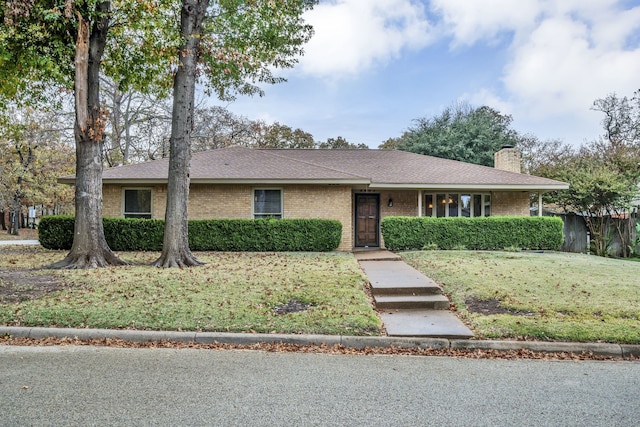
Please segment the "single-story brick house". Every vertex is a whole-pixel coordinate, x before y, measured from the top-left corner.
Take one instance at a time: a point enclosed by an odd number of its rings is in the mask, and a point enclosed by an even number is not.
[[[495,168],[393,150],[254,149],[233,147],[195,153],[192,157],[190,178],[189,215],[190,219],[255,218],[269,217],[282,218],[319,218],[339,220],[343,226],[342,240],[339,249],[348,251],[360,247],[383,247],[380,226],[381,219],[387,216],[433,216],[438,217],[467,216],[529,215],[530,194],[569,188],[566,183],[520,173],[520,159],[518,151],[508,146],[497,152]],[[109,217],[164,218],[167,192],[168,158],[107,169],[103,172],[103,215]],[[62,177],[59,182],[73,184],[75,177]]]

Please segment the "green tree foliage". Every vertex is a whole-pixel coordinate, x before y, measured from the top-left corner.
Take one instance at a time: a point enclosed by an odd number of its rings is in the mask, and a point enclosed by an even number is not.
[[[629,210],[631,202],[638,193],[638,173],[620,167],[619,156],[627,158],[627,154],[619,152],[603,154],[595,144],[579,151],[577,155],[556,166],[555,172],[552,177],[569,183],[570,187],[551,196],[554,201],[568,211],[582,213],[585,217],[591,236],[592,250],[596,255],[607,256],[611,238],[607,234],[609,218],[623,217]],[[614,225],[619,236],[623,242],[623,255],[627,255],[623,225],[617,220]],[[637,154],[633,154],[636,162],[640,160]]]
[[[407,130],[397,144],[397,148],[405,151],[488,166],[493,166],[494,153],[505,145],[516,146],[519,141],[519,135],[511,127],[512,117],[501,113],[487,106],[473,107],[468,104],[457,104],[447,108],[437,116],[415,119],[415,125]]]
[[[0,211],[8,209],[12,212],[14,218],[19,219],[21,213],[25,212],[27,206],[39,206],[54,211],[72,202],[72,188],[55,183],[57,176],[73,173],[73,149],[70,141],[65,136],[65,117],[53,111],[38,111],[28,107],[20,109],[10,108],[11,120],[0,127]],[[19,221],[15,220],[10,233],[18,234]]]
[[[368,145],[361,143],[357,144],[348,142],[346,139],[341,136],[336,137],[338,138],[329,138],[324,142],[320,143],[317,145],[319,149],[368,149]]]
[[[102,225],[102,160],[106,113],[100,101],[100,72],[104,73],[124,89],[131,87],[147,88],[151,86],[166,89],[172,56],[165,53],[179,41],[167,36],[159,37],[171,12],[172,2],[145,0],[136,1],[80,0],[51,1],[47,0],[12,0],[0,3],[0,17],[3,21],[0,31],[0,98],[0,106],[6,106],[8,100],[15,102],[47,102],[47,88],[58,87],[73,90],[75,103],[76,178],[75,197],[76,227],[73,247],[65,259],[51,266],[57,268],[86,268],[124,264],[107,246]]]
[[[389,138],[383,142],[383,143],[378,146],[378,149],[384,149],[388,150],[399,149],[402,140],[401,136],[396,138]]]
[[[201,151],[236,146],[251,146],[264,132],[265,125],[260,122],[250,120],[245,117],[236,115],[224,107],[216,106],[210,107],[196,107],[194,115],[194,125],[192,141],[192,145],[193,151]]]
[[[631,99],[619,98],[614,94],[594,101],[594,109],[604,113],[603,125],[604,135],[599,139],[574,150],[556,141],[545,144],[529,144],[529,150],[538,160],[529,162],[532,173],[569,183],[570,189],[549,194],[547,199],[570,212],[584,214],[591,234],[592,250],[599,255],[607,255],[610,238],[606,233],[608,218],[624,217],[630,210],[632,201],[637,198],[640,179],[640,142],[638,131],[640,127],[640,104],[637,91]],[[626,233],[621,222],[617,221],[614,226],[623,244],[623,255],[627,255],[628,242],[624,242],[631,233]]]
[[[520,151],[523,165],[523,172],[533,175],[547,177],[554,173],[557,165],[561,165],[576,154],[574,148],[560,140],[555,139],[541,140],[533,135],[524,135],[519,140],[517,147]]]
[[[312,135],[298,128],[294,130],[290,127],[276,122],[271,125],[267,126],[266,131],[262,139],[255,145],[260,148],[281,148],[304,149],[314,149],[316,144]]]

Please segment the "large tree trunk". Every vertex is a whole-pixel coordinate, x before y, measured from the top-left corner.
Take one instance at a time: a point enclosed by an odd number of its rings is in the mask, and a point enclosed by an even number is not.
[[[92,268],[126,264],[113,253],[105,240],[102,219],[102,165],[103,134],[105,122],[99,99],[99,69],[106,42],[109,25],[110,2],[104,1],[95,5],[101,15],[90,30],[88,22],[80,18],[76,51],[75,97],[76,119],[75,127],[76,153],[75,222],[73,244],[71,250],[64,260],[50,265],[51,268]]]
[[[181,35],[185,41],[180,53],[180,63],[174,79],[172,123],[166,212],[165,217],[165,230],[162,255],[152,264],[157,267],[182,267],[195,266],[203,264],[191,253],[188,241],[188,200],[190,176],[189,176],[191,153],[190,140],[193,124],[196,72],[202,24],[209,0],[183,0],[181,15]]]

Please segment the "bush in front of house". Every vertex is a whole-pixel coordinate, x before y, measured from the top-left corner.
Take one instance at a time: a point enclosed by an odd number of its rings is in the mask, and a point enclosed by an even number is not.
[[[386,248],[393,250],[419,250],[437,245],[438,249],[451,249],[463,247],[470,250],[502,250],[506,248],[516,248],[532,250],[556,250],[560,248],[563,242],[563,223],[560,218],[550,217],[477,217],[473,218],[459,217],[442,218],[424,217],[387,217],[382,220],[382,232]]]
[[[163,246],[164,230],[164,221],[155,219],[127,218],[103,218],[103,223],[105,238],[110,248],[115,251],[161,251]]]
[[[189,241],[191,249],[197,251],[329,251],[336,250],[341,241],[342,229],[341,223],[335,220],[313,219],[263,219],[253,220],[229,219],[227,220],[194,220],[189,222]]]
[[[342,227],[340,221],[319,219],[266,219],[254,220],[231,219],[227,220],[189,220],[189,240],[190,248],[195,251],[330,251],[338,247],[341,241]],[[103,223],[106,241],[113,251],[162,251],[164,231],[164,220],[110,218],[104,218]],[[40,244],[47,249],[70,249],[73,242],[74,218],[69,216],[48,216],[41,219],[39,227]]]
[[[40,243],[44,248],[58,250],[71,248],[73,242],[74,224],[74,217],[66,215],[57,215],[55,216],[43,216],[40,220],[38,226],[38,237]]]

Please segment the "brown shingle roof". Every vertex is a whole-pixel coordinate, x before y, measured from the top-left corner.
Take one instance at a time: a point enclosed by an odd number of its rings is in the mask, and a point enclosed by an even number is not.
[[[252,149],[240,147],[227,148],[195,153],[191,156],[191,183],[214,183],[218,182],[237,183],[335,183],[368,184],[372,187],[435,188],[449,189],[464,188],[549,190],[567,188],[567,184],[549,179],[499,170],[493,168],[394,150],[336,150]],[[106,169],[103,174],[103,183],[147,184],[157,182],[167,182],[168,158],[137,164]],[[63,177],[61,182],[73,182],[73,177]]]

